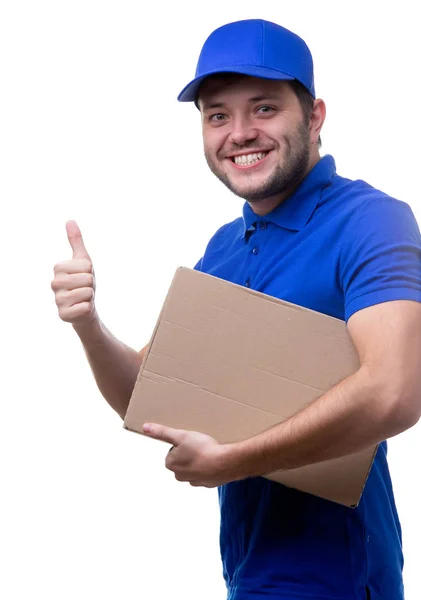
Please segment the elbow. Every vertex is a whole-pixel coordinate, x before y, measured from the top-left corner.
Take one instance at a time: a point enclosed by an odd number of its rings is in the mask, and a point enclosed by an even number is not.
[[[421,416],[421,390],[408,390],[402,389],[393,393],[385,394],[383,397],[384,401],[383,406],[386,409],[384,413],[387,426],[391,433],[390,437],[398,434],[412,427],[417,424]]]
[[[414,426],[421,419],[421,371],[413,369],[405,369],[402,364],[397,368],[393,366],[387,369],[382,365],[374,365],[364,362],[359,369],[359,373],[366,388],[370,404],[367,408],[373,419],[372,423],[374,428],[378,425],[378,435],[386,439],[394,436]]]
[[[411,398],[401,410],[402,413],[401,418],[405,430],[410,428],[417,424],[421,416],[420,401],[420,393],[417,398]]]

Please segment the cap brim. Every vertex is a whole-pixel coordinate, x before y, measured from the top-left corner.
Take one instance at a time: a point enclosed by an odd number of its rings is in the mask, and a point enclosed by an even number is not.
[[[223,69],[218,69],[201,75],[192,80],[187,86],[185,86],[178,96],[178,101],[185,102],[196,101],[200,86],[205,79],[210,76],[222,73],[233,73],[240,74],[267,79],[278,80],[294,80],[295,77],[277,70],[267,68],[258,66],[243,65],[237,66],[227,67]]]

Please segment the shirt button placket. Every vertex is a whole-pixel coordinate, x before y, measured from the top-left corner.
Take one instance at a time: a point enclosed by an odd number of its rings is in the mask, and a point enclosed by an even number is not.
[[[266,230],[267,228],[267,223],[264,221],[260,221],[257,226],[260,230]],[[251,252],[254,256],[258,255],[260,251],[260,247],[258,246],[254,246],[251,251]],[[245,282],[245,287],[250,288],[251,286],[251,280],[250,276],[248,276]]]

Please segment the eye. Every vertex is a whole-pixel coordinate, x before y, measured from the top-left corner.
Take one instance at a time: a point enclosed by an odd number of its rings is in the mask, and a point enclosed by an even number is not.
[[[261,105],[263,106],[259,106],[256,110],[257,113],[262,114],[269,114],[273,112],[274,112],[275,109],[273,107],[266,105]]]
[[[209,121],[215,123],[219,123],[224,121],[226,117],[224,114],[220,113],[215,113],[208,116]]]

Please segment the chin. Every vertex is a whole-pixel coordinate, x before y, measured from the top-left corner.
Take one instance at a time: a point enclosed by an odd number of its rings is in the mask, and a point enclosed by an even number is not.
[[[232,192],[238,196],[250,202],[258,202],[266,198],[266,186],[262,185],[250,186],[237,186],[234,184],[229,186]]]

